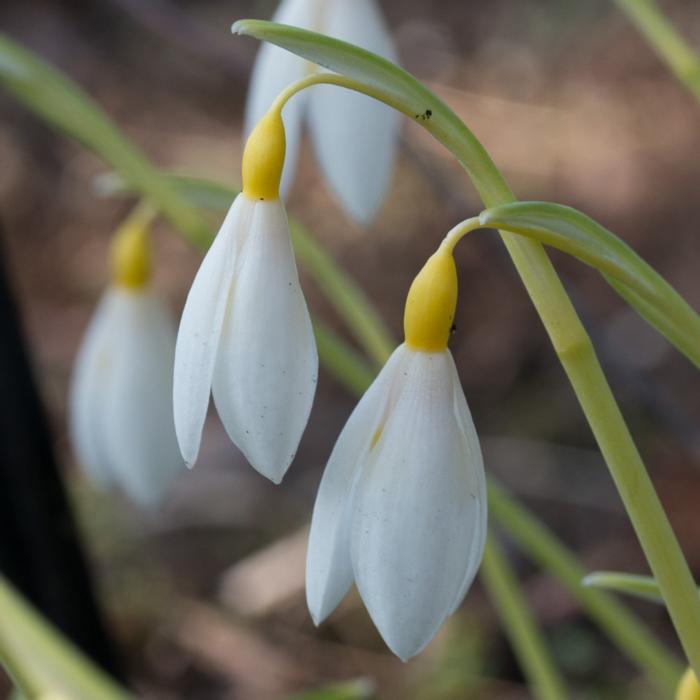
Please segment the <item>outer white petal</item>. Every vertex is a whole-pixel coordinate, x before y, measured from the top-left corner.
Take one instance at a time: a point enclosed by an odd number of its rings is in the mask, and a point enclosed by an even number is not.
[[[253,203],[244,196],[238,196],[232,205],[217,236],[201,264],[188,295],[183,312],[177,337],[174,370],[173,400],[175,428],[182,456],[189,467],[195,463],[199,450],[203,425],[206,416],[219,342],[234,272],[234,265],[240,240],[245,236],[253,213]]]
[[[269,108],[279,93],[290,84],[303,77],[311,70],[308,61],[269,43],[263,43],[259,50],[253,67],[245,112],[245,125],[244,129],[246,138]],[[306,99],[306,94],[302,93],[293,97],[285,107],[283,114],[286,136],[286,154],[281,186],[281,190],[284,196],[288,192],[295,173],[300,141],[302,122]],[[319,0],[283,0],[271,20],[276,22],[304,28],[314,28],[318,14]]]
[[[113,480],[101,437],[101,411],[115,362],[115,340],[120,330],[120,314],[119,303],[112,291],[108,291],[101,299],[88,328],[77,356],[73,372],[69,397],[69,425],[72,443],[80,463],[94,481],[103,486]]]
[[[398,113],[370,97],[332,86],[318,86],[310,90],[309,116],[313,143],[324,174],[345,210],[359,222],[367,225],[374,218],[391,178],[398,140]],[[324,18],[323,33],[358,45],[393,61],[396,57],[391,38],[374,0],[330,0]]]
[[[452,609],[474,555],[470,548],[475,530],[481,526],[479,495],[465,449],[462,430],[456,419],[450,358],[447,352],[431,353],[414,352],[411,361],[403,366],[404,384],[378,441],[370,453],[356,487],[351,532],[351,555],[357,586],[372,618],[387,644],[401,659],[406,660],[424,648]]]
[[[320,624],[335,608],[346,594],[353,580],[350,552],[349,528],[352,511],[352,496],[356,477],[360,473],[374,435],[380,428],[390,401],[391,389],[399,372],[406,351],[401,345],[392,355],[354,410],[340,434],[332,452],[322,478],[316,499],[311,524],[306,565],[306,594],[308,607],[315,624]]]
[[[122,307],[120,334],[115,346],[118,351],[110,377],[109,398],[101,407],[103,444],[115,479],[133,499],[143,505],[150,505],[159,499],[173,478],[183,467],[175,435],[172,407],[173,368],[175,347],[175,330],[171,317],[159,299],[149,292],[131,292],[127,290],[113,291]]]
[[[467,546],[472,555],[465,573],[464,579],[451,610],[450,615],[458,608],[470,587],[481,563],[488,530],[487,499],[485,474],[482,454],[479,440],[452,355],[448,352],[453,384],[454,406],[455,415],[462,432],[462,436],[467,463],[470,469],[468,476],[469,488],[475,490],[477,494],[477,505],[479,512],[477,519],[477,526],[472,534],[472,539]]]
[[[255,201],[249,233],[240,258],[221,337],[213,384],[214,403],[229,435],[253,467],[276,483],[280,482],[294,456],[309,416],[316,388],[318,360],[312,326],[299,281],[290,239],[286,214],[281,201]]]

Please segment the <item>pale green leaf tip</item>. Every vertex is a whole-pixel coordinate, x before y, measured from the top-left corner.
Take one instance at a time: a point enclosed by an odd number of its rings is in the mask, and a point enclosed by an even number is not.
[[[590,573],[585,576],[581,581],[581,585],[585,587],[595,587],[599,585],[599,575],[596,573]]]
[[[231,27],[231,34],[244,35],[248,34],[247,28],[247,24],[250,20],[242,19],[243,20],[238,20],[233,23]]]

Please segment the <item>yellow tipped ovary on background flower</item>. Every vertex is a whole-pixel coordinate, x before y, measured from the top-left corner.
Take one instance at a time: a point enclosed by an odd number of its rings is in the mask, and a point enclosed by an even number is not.
[[[151,505],[160,498],[181,468],[172,415],[172,371],[175,347],[175,329],[169,311],[150,287],[151,261],[149,225],[154,213],[147,207],[141,204],[116,233],[111,244],[110,259],[112,282],[100,301],[88,328],[76,359],[71,385],[69,409],[72,440],[79,462],[94,481],[103,486],[117,485],[140,505]]]

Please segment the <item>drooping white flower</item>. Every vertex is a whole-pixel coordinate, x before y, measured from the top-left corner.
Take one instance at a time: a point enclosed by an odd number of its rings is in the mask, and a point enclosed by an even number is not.
[[[397,348],[353,412],[336,442],[322,479],[313,513],[307,559],[307,601],[314,623],[319,624],[338,605],[354,581],[371,617],[388,646],[404,661],[421,651],[465,596],[481,561],[487,529],[487,510],[483,462],[477,436],[447,342],[456,300],[456,276],[451,254],[439,252],[430,260],[412,286],[406,308],[406,342]]]
[[[143,264],[144,231],[137,226],[124,229],[117,239],[115,281],[102,298],[90,324],[76,360],[69,399],[70,431],[79,462],[89,475],[101,486],[117,485],[140,505],[150,505],[160,498],[176,474],[182,470],[172,416],[172,373],[175,345],[175,327],[168,310],[149,287]]]
[[[175,359],[174,408],[176,432],[183,457],[190,467],[196,462],[211,392],[226,432],[255,469],[279,484],[294,456],[311,410],[317,378],[318,360],[312,326],[298,278],[285,209],[277,194],[284,155],[284,131],[279,113],[265,117],[247,143],[243,164],[243,192],[235,199],[194,280],[185,305],[178,334]]]
[[[330,86],[317,86],[291,100],[284,113],[288,147],[281,192],[287,192],[293,178],[304,117],[308,118],[311,138],[324,175],[346,211],[361,223],[368,224],[374,217],[391,178],[398,140],[398,114],[386,106],[364,95]],[[320,32],[357,45],[396,62],[394,45],[375,0],[282,0],[273,17],[274,21]],[[267,42],[260,49],[253,69],[246,108],[245,129],[248,134],[284,88],[318,68],[308,61]]]

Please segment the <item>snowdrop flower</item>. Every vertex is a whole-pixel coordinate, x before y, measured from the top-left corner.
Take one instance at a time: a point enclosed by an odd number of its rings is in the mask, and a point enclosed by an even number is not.
[[[70,431],[79,462],[94,481],[103,486],[118,485],[135,501],[142,505],[150,505],[159,499],[172,479],[182,468],[176,441],[171,406],[175,335],[174,324],[165,306],[149,287],[150,267],[146,225],[152,214],[138,210],[115,236],[112,250],[113,282],[102,298],[91,322],[79,352],[73,374],[69,403]]]
[[[261,121],[246,143],[242,164],[243,192],[235,199],[194,280],[184,308],[177,339],[174,382],[174,409],[176,433],[184,460],[191,467],[197,459],[210,392],[227,433],[255,469],[278,484],[292,461],[309,416],[317,381],[318,357],[309,314],[299,283],[286,214],[278,193],[285,151],[285,135],[279,109],[273,109]]]
[[[360,223],[367,224],[374,218],[390,180],[396,153],[398,134],[398,113],[367,96],[322,85],[297,99],[285,110],[285,123],[287,134],[287,160],[282,183],[282,193],[287,192],[294,174],[303,121],[308,118],[311,138],[324,175],[345,210]],[[283,0],[273,17],[274,21],[320,32],[357,45],[395,62],[396,56],[392,41],[375,0]],[[253,69],[246,109],[246,134],[250,132],[283,89],[317,69],[310,62],[271,44],[264,44],[260,49]]]
[[[374,623],[390,649],[404,661],[422,651],[448,616],[459,606],[480,565],[487,530],[485,482],[481,450],[448,344],[457,297],[456,270],[450,249],[442,248],[431,257],[415,280],[408,294],[404,318],[405,342],[397,348],[353,412],[336,442],[322,479],[313,512],[306,567],[307,602],[314,622],[318,625],[338,605],[354,581]]]

